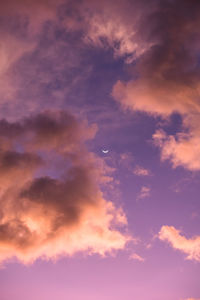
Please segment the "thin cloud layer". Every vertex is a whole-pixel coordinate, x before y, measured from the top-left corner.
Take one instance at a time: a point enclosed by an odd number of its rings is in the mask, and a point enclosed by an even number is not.
[[[168,242],[173,248],[182,252],[186,254],[187,255],[186,259],[200,261],[200,236],[197,236],[189,239],[182,235],[179,230],[172,226],[162,226],[162,227],[158,235],[160,240]]]
[[[0,262],[16,256],[23,263],[31,262],[40,257],[48,259],[57,257],[61,255],[72,255],[78,251],[85,251],[89,253],[96,253],[103,255],[114,250],[123,249],[129,238],[118,230],[116,226],[126,224],[126,218],[122,210],[115,207],[113,203],[105,200],[99,186],[105,182],[105,174],[106,166],[96,157],[87,151],[84,145],[85,141],[94,137],[96,127],[88,127],[86,123],[79,124],[73,116],[66,112],[52,112],[48,111],[22,119],[18,122],[10,123],[5,120],[0,120],[0,177],[1,181],[0,198],[1,207],[0,212],[1,219],[0,224]]]

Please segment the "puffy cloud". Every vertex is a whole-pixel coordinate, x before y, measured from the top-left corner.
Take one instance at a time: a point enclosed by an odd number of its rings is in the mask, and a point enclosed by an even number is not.
[[[0,262],[15,257],[25,263],[31,262],[40,257],[45,258],[55,258],[61,255],[72,255],[78,251],[85,251],[89,253],[96,253],[103,255],[114,250],[123,249],[129,237],[118,230],[118,225],[126,225],[126,218],[121,208],[117,209],[112,202],[105,200],[100,189],[100,184],[104,184],[106,167],[101,160],[93,154],[88,152],[84,145],[85,141],[94,137],[97,127],[88,127],[86,123],[79,124],[73,116],[66,112],[57,112],[47,111],[37,115],[33,115],[13,123],[4,120],[0,121],[0,214]]]
[[[145,112],[153,116],[160,116],[167,119],[172,113],[178,113],[182,116],[183,124],[183,133],[179,133],[175,136],[166,136],[164,140],[162,139],[159,144],[161,148],[163,159],[170,159],[175,167],[179,165],[191,170],[200,170],[199,155],[199,151],[200,107],[199,103],[200,89],[199,80],[200,76],[199,65],[199,54],[200,45],[199,40],[200,34],[198,30],[200,23],[200,5],[199,1],[182,1],[178,0],[174,1],[155,1],[149,12],[145,11],[145,17],[137,19],[137,22],[135,38],[139,45],[141,41],[146,42],[149,46],[138,56],[133,68],[133,79],[128,82],[118,81],[113,88],[112,94],[116,100],[120,102],[125,109]],[[141,40],[137,40],[139,32]]]
[[[199,136],[196,131],[194,134],[193,132],[187,133],[178,133],[176,136],[170,135],[167,136],[165,132],[161,130],[157,130],[153,136],[156,145],[158,145],[161,149],[161,159],[163,160],[170,159],[174,167],[183,166],[191,171],[200,170],[200,140]]]
[[[200,236],[197,236],[189,239],[182,235],[179,230],[172,226],[162,226],[162,227],[158,235],[160,240],[168,242],[173,248],[178,250],[186,254],[187,255],[187,259],[192,260],[200,261]]]

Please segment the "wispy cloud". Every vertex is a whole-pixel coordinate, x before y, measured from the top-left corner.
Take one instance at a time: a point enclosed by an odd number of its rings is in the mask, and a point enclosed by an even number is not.
[[[138,260],[136,261],[144,262],[145,260],[143,257],[135,253],[132,253],[129,258],[133,260]]]
[[[141,166],[137,165],[134,169],[133,172],[135,175],[140,176],[147,176],[151,175],[151,172],[147,169]]]
[[[150,196],[151,188],[147,186],[142,186],[138,195],[137,196],[137,200],[140,200],[146,198]]]

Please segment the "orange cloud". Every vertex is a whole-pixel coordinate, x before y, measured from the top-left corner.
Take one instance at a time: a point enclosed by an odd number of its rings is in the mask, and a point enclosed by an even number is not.
[[[95,127],[88,127],[86,123],[79,124],[73,116],[66,112],[44,112],[38,115],[29,117],[14,123],[10,123],[4,120],[0,120],[0,201],[1,205],[0,212],[1,219],[0,224],[0,262],[15,257],[25,263],[31,262],[40,257],[45,258],[55,258],[61,255],[72,255],[78,251],[85,251],[89,253],[96,253],[103,255],[114,250],[123,249],[129,238],[118,229],[119,224],[126,225],[126,218],[122,210],[115,207],[113,203],[105,200],[98,184],[104,184],[106,166],[93,154],[88,152],[84,145],[84,141],[93,137],[96,131]]]
[[[188,239],[181,234],[179,229],[178,231],[175,227],[171,226],[162,226],[158,236],[160,240],[168,242],[173,248],[182,252],[186,254],[187,255],[186,259],[200,261],[200,236],[198,236]]]

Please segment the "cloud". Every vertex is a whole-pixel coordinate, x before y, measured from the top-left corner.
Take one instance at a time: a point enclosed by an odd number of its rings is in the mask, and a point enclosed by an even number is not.
[[[85,1],[85,6],[86,8],[90,7],[90,10],[86,9],[83,15],[85,19],[89,20],[87,28],[85,34],[84,41],[89,44],[106,49],[112,48],[114,52],[114,55],[116,58],[121,56],[125,58],[126,62],[130,63],[133,59],[133,55],[141,54],[143,50],[142,45],[138,45],[134,38],[135,34],[135,30],[134,26],[136,25],[137,15],[138,10],[134,11],[133,7],[129,5],[128,1],[124,1],[123,4],[118,1],[111,1],[109,2],[103,1],[100,3],[96,1]],[[132,20],[130,20],[130,14],[132,14]],[[131,10],[131,13],[128,11]]]
[[[113,203],[104,198],[99,186],[105,183],[106,165],[92,153],[88,152],[84,144],[86,140],[93,138],[97,127],[88,127],[86,122],[79,123],[72,115],[65,111],[47,111],[36,115],[32,115],[16,122],[11,123],[5,120],[0,121],[0,228],[0,262],[15,257],[25,263],[31,262],[40,257],[47,259],[56,258],[61,255],[72,255],[79,251],[104,255],[113,251],[124,248],[129,237],[121,232],[117,226],[127,224],[126,218],[121,208],[116,208]]]
[[[156,145],[158,145],[161,149],[161,159],[163,160],[170,159],[172,163],[173,167],[182,166],[192,171],[200,170],[200,161],[199,157],[200,149],[200,141],[199,136],[196,132],[195,134],[191,132],[189,133],[178,133],[175,138],[172,134],[167,136],[165,132],[161,130],[157,130],[153,136]]]
[[[150,171],[147,169],[141,166],[137,165],[134,169],[133,172],[135,175],[140,176],[149,176],[150,175]]]
[[[151,191],[150,187],[146,186],[142,186],[139,193],[137,197],[137,200],[143,199],[150,196],[150,191]]]
[[[37,112],[50,108],[60,109],[67,102],[69,103],[75,92],[78,100],[77,89],[80,88],[80,83],[86,79],[90,71],[91,67],[85,56],[83,49],[84,44],[81,38],[77,39],[77,31],[70,32],[63,20],[68,20],[67,16],[70,14],[69,9],[73,9],[68,0],[44,0],[40,1],[22,0],[10,0],[0,2],[0,32],[1,36],[0,55],[0,77],[1,83],[0,92],[1,118],[6,115],[6,119],[14,120],[32,112]],[[64,33],[58,35],[58,31]]]
[[[178,250],[186,254],[186,258],[190,260],[193,260],[200,261],[200,236],[197,236],[189,239],[182,235],[181,232],[174,227],[172,226],[162,226],[162,227],[158,235],[160,240],[168,242],[173,248]]]
[[[200,152],[199,146],[200,118],[200,107],[199,102],[200,90],[199,77],[200,79],[199,62],[199,54],[200,46],[199,39],[200,35],[197,29],[200,24],[200,5],[199,1],[177,1],[155,1],[147,13],[145,8],[145,17],[137,19],[136,32],[134,36],[135,42],[148,44],[144,51],[136,57],[135,63],[132,68],[133,78],[127,82],[118,81],[113,88],[112,95],[121,104],[123,108],[138,111],[142,111],[154,117],[168,118],[174,113],[180,114],[183,122],[182,127],[182,132],[176,134],[172,136],[166,136],[159,144],[163,159],[170,159],[174,167],[178,166],[182,166],[190,170],[200,170],[199,156]],[[140,33],[140,40],[137,38]]]
[[[26,0],[9,0],[8,1],[0,3],[0,18],[1,30],[0,28],[1,36],[1,45],[0,49],[1,57],[0,62],[1,70],[1,74],[6,71],[18,60],[29,51],[34,50],[36,45],[37,39],[44,24],[48,21],[52,21],[56,19],[56,13],[58,6],[64,1],[58,0],[59,1],[49,0],[36,1]]]
[[[140,5],[138,1],[134,1],[134,6],[130,5],[128,1],[106,1],[94,1],[86,0],[82,1],[54,0],[33,1],[29,0],[10,0],[0,4],[1,43],[0,52],[0,77],[2,84],[0,90],[0,103],[2,107],[2,116],[6,115],[12,120],[16,119],[16,114],[21,117],[30,112],[37,112],[43,109],[54,108],[58,109],[65,104],[72,105],[74,98],[79,99],[77,94],[80,93],[82,98],[86,87],[85,80],[93,67],[88,58],[87,51],[94,47],[112,50],[116,58],[124,58],[126,62],[131,62],[134,56],[141,54],[146,46],[141,43],[135,42],[135,27],[137,22]]]
[[[188,298],[185,300],[200,300],[200,298]]]
[[[139,255],[135,253],[134,253],[132,254],[131,254],[129,258],[135,260],[139,260],[137,261],[144,262],[145,260],[145,259]]]

